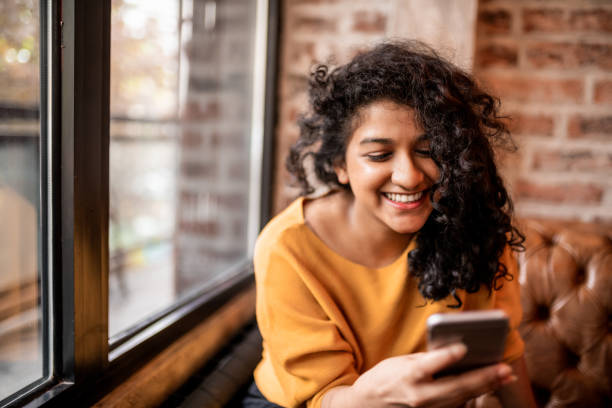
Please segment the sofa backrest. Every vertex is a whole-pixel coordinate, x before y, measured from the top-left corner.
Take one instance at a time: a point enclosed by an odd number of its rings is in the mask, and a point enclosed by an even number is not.
[[[521,298],[523,310],[523,319],[520,329],[526,346],[525,354],[527,366],[537,400],[541,405],[554,406],[611,406],[612,395],[612,229],[603,226],[574,223],[557,223],[548,221],[526,220],[522,229],[526,235],[526,251],[518,256],[520,268]]]

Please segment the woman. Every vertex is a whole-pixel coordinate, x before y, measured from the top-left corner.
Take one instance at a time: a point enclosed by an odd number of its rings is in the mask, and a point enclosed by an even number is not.
[[[508,131],[499,117],[495,100],[479,88],[469,76],[419,42],[382,43],[330,72],[325,65],[317,67],[310,80],[310,113],[301,120],[301,136],[288,157],[288,167],[302,187],[303,195],[267,225],[257,241],[254,263],[257,286],[257,319],[263,338],[263,358],[257,368],[246,406],[371,407],[456,406],[484,393],[497,390],[504,406],[534,406],[522,356],[524,346],[516,329],[521,318],[516,267],[510,251],[522,249],[523,236],[511,224],[512,205],[496,169],[492,145],[510,142]],[[426,318],[432,313],[501,308],[510,316],[511,329],[502,363],[434,380],[435,373],[463,357],[466,346],[457,344],[425,353]],[[332,190],[319,198],[305,198],[316,191],[306,166],[311,163],[317,180]]]

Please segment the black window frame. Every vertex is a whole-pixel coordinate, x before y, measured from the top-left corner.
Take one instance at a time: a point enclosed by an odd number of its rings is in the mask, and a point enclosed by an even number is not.
[[[218,286],[182,300],[138,325],[138,330],[129,330],[113,342],[114,350],[129,343],[129,349],[110,361],[108,329],[108,254],[110,82],[110,56],[111,0],[82,1],[74,0],[40,0],[41,48],[41,211],[42,297],[44,327],[43,334],[46,360],[43,369],[46,377],[21,390],[19,394],[3,401],[3,406],[69,406],[91,404],[111,390],[183,334],[188,332],[235,296],[252,287],[253,277],[250,259],[239,265],[240,272]],[[260,227],[268,221],[272,202],[273,138],[277,113],[275,104],[280,5],[278,0],[268,0],[267,43],[265,78],[261,180]]]

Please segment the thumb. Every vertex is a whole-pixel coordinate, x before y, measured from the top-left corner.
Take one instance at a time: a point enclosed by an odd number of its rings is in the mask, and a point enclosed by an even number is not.
[[[417,366],[416,368],[423,378],[431,376],[443,369],[462,359],[467,352],[467,347],[462,343],[454,343],[429,352],[422,353],[416,361]]]

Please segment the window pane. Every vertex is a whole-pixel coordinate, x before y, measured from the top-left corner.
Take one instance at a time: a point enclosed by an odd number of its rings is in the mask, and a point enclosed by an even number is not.
[[[238,0],[212,1],[208,0],[178,1],[112,0],[111,53],[110,240],[110,266],[109,333],[111,337],[170,305],[185,295],[226,280],[231,267],[247,258],[247,245],[253,56],[256,1]]]
[[[40,184],[39,165],[40,136],[39,17],[38,0],[11,0],[0,2],[0,267],[0,400],[6,397],[43,376],[43,364],[41,330],[40,282],[38,262],[39,254],[39,237],[38,220],[40,212],[39,195]]]

